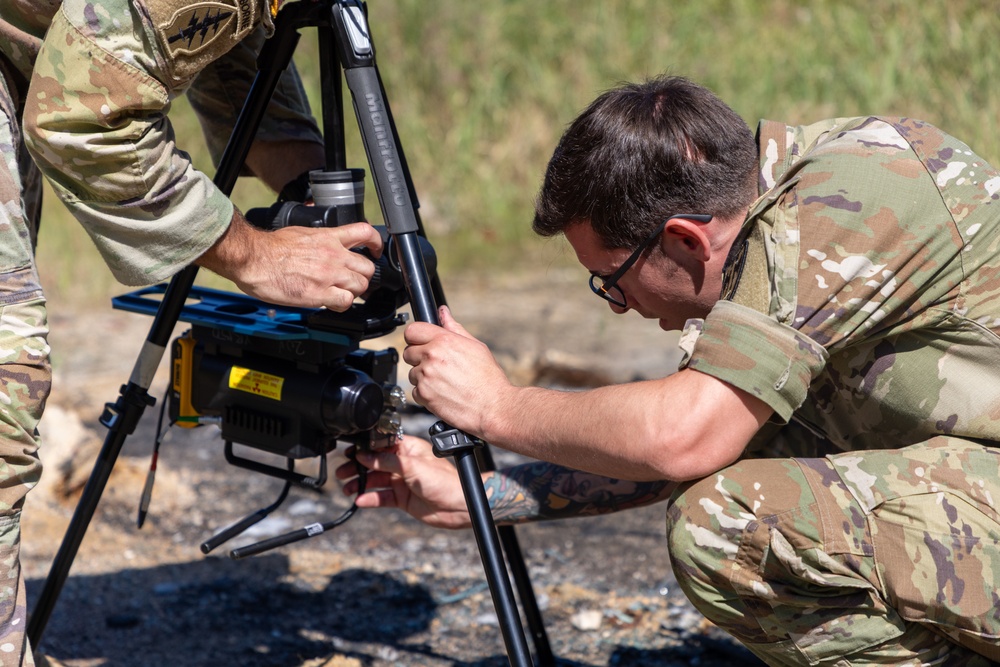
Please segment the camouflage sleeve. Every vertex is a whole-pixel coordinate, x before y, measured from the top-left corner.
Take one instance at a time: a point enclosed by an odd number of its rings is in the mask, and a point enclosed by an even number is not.
[[[246,0],[228,5],[203,3],[192,5],[171,0],[100,0],[64,0],[50,27],[36,63],[24,113],[25,138],[34,157],[60,197],[84,225],[117,279],[126,284],[147,284],[164,279],[195,260],[226,230],[234,207],[205,174],[194,169],[187,154],[176,147],[173,132],[166,115],[172,97],[187,86],[195,74],[252,31],[261,18],[257,0]],[[212,30],[183,32],[192,22],[207,25],[210,18]]]
[[[780,419],[786,422],[805,399],[810,384],[824,367],[828,356],[823,347],[800,332],[748,307],[720,300],[704,320],[689,320],[679,342],[685,356],[680,365],[708,374],[761,399],[771,407]]]
[[[256,58],[265,39],[265,32],[261,28],[238,44],[224,56],[211,63],[198,74],[186,94],[199,119],[213,162],[217,166],[233,126],[252,83],[256,70]],[[256,135],[256,140],[267,142],[292,141],[308,141],[322,144],[323,138],[312,115],[308,99],[295,66],[292,62],[283,72]]]

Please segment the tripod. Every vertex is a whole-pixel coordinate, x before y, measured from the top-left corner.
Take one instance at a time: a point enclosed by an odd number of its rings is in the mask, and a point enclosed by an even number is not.
[[[346,170],[341,75],[349,88],[383,216],[401,269],[413,314],[416,320],[437,324],[437,305],[444,303],[443,289],[437,277],[430,279],[419,242],[425,233],[417,212],[416,196],[375,61],[375,52],[363,5],[356,0],[302,0],[283,6],[275,22],[275,34],[264,47],[258,61],[258,72],[215,175],[215,183],[226,195],[231,192],[280,75],[292,59],[301,28],[316,27],[320,46],[322,102],[327,170]],[[28,624],[28,639],[37,647],[126,438],[133,433],[146,407],[155,403],[148,390],[196,278],[197,266],[189,266],[176,275],[167,287],[131,375],[115,402],[107,404],[100,420],[109,430]],[[494,468],[489,452],[483,443],[439,421],[430,431],[436,455],[453,458],[459,474],[510,663],[517,666],[532,664],[501,550],[502,545],[518,591],[540,665],[551,665],[554,661],[517,539],[512,527],[494,525],[480,476],[481,470]]]

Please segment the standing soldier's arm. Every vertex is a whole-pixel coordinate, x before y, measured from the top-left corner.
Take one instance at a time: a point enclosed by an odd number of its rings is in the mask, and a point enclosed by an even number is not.
[[[100,3],[65,0],[50,26],[37,61],[25,104],[24,121],[26,143],[56,192],[86,228],[117,279],[127,285],[159,282],[195,260],[233,280],[249,293],[271,301],[342,309],[364,290],[374,268],[368,260],[348,250],[360,245],[380,253],[381,239],[369,225],[354,225],[328,230],[286,230],[267,235],[248,228],[229,200],[177,145],[166,114],[172,100],[186,89],[199,73],[249,35],[259,25],[270,26],[268,3],[246,0],[221,8],[220,3],[189,4],[175,0],[104,0]]]

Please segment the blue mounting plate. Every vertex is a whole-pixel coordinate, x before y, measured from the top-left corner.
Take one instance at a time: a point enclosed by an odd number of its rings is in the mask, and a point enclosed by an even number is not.
[[[307,324],[307,317],[317,309],[273,305],[245,295],[195,286],[190,291],[179,317],[180,321],[241,334],[277,340],[314,340],[348,346],[355,345],[351,338],[343,334],[310,328]],[[153,316],[158,312],[167,284],[158,284],[113,298],[112,305],[116,309]]]

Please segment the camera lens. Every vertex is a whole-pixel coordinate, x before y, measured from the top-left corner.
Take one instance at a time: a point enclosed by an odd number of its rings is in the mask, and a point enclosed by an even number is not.
[[[342,171],[333,171],[317,170],[310,173],[310,184],[314,202],[318,206],[324,207],[357,205],[363,203],[365,191],[364,183],[365,173],[364,169],[351,169]]]
[[[384,394],[381,387],[362,372],[346,367],[334,371],[323,390],[322,417],[325,427],[331,432],[348,434],[371,429],[378,423],[384,407]]]

